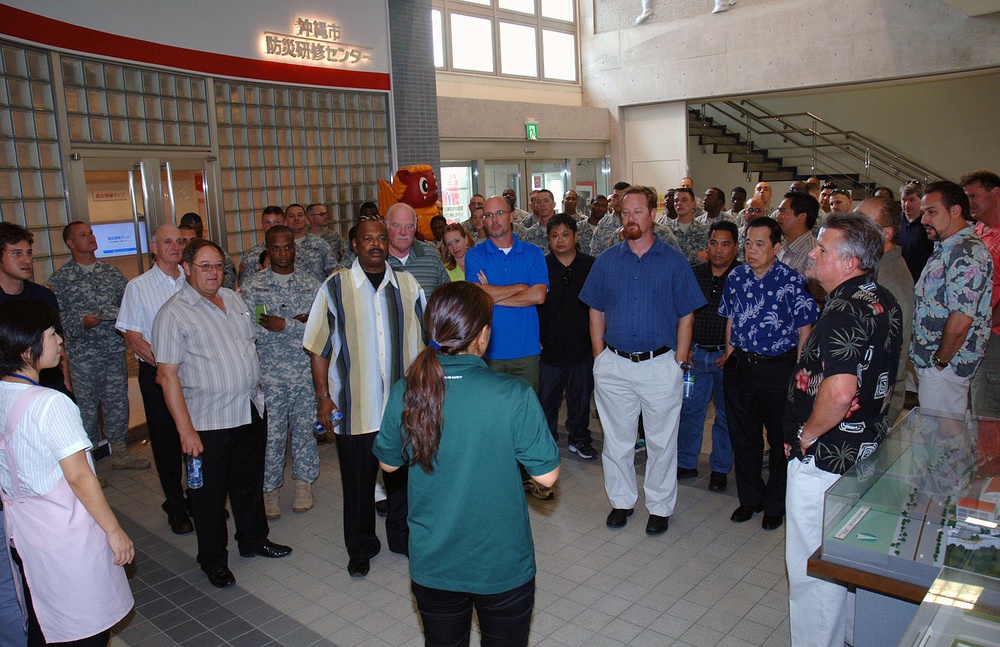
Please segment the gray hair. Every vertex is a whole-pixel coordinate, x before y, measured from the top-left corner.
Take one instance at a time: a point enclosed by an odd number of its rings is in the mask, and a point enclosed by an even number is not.
[[[860,213],[848,213],[846,214],[831,214],[824,219],[822,228],[839,230],[843,234],[843,239],[837,251],[838,257],[842,259],[853,257],[858,259],[860,270],[866,273],[873,273],[877,271],[882,254],[884,240],[880,229],[873,220]]]

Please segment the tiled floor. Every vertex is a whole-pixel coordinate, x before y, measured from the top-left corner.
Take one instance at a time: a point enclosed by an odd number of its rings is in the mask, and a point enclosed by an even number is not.
[[[609,508],[604,492],[600,459],[586,462],[567,452],[562,441],[563,466],[555,500],[544,502],[529,498],[538,567],[536,602],[531,644],[539,647],[621,645],[643,646],[789,645],[787,589],[783,558],[784,528],[770,532],[760,529],[759,516],[744,524],[733,524],[728,517],[737,504],[732,476],[728,493],[718,494],[707,491],[707,454],[702,454],[701,478],[680,482],[678,505],[667,533],[659,537],[646,536],[642,498],[626,529],[612,530],[604,524]],[[130,575],[137,609],[116,629],[112,646],[235,645],[240,647],[329,645],[374,647],[423,644],[418,618],[409,590],[406,559],[385,549],[383,523],[378,524],[384,547],[365,579],[351,579],[346,572],[347,559],[342,537],[340,487],[335,447],[331,444],[320,446],[322,469],[315,488],[317,507],[305,514],[291,513],[291,481],[283,494],[284,516],[271,523],[271,539],[294,546],[293,556],[280,560],[239,558],[231,539],[230,565],[238,584],[226,591],[213,588],[195,564],[195,535],[171,535],[162,512],[158,481],[153,471],[111,471],[105,459],[98,464],[99,472],[111,482],[105,494],[137,546],[137,558]],[[136,450],[150,458],[148,446]],[[480,643],[474,626],[472,645]],[[599,430],[594,445],[602,445]]]

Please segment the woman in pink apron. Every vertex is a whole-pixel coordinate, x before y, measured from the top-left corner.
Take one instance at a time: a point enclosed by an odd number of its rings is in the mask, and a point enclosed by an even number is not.
[[[63,341],[55,331],[58,315],[50,306],[36,301],[0,304],[0,496],[3,502],[5,527],[4,541],[10,542],[10,552],[25,587],[23,598],[28,620],[28,645],[70,644],[76,647],[106,647],[111,627],[129,612],[134,603],[122,565],[132,562],[135,549],[107,503],[94,472],[89,452],[91,445],[83,428],[78,409],[66,395],[37,385],[39,370],[59,365]]]

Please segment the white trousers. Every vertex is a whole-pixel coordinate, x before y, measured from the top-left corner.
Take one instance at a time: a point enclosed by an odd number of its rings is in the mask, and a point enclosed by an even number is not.
[[[929,412],[939,412],[947,414],[953,414],[963,418],[969,406],[969,394],[971,377],[958,377],[950,366],[940,370],[933,368],[916,368],[919,382],[918,392],[921,410]]]
[[[683,373],[676,361],[674,352],[670,351],[658,357],[640,362],[633,362],[606,349],[594,361],[595,398],[604,432],[604,443],[602,457],[606,492],[612,508],[629,509],[635,506],[638,496],[634,459],[639,413],[643,414],[647,456],[644,483],[644,492],[648,513],[659,516],[672,516],[677,496],[677,438],[683,392],[682,385]]]
[[[807,575],[807,560],[822,543],[824,499],[825,492],[841,476],[818,469],[811,461],[807,464],[797,458],[788,462],[786,496],[786,566],[788,571],[791,644],[795,647],[844,647],[847,618],[847,588]]]

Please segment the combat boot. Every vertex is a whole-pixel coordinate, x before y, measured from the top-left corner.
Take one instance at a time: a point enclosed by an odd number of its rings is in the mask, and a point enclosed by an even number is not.
[[[293,511],[298,513],[305,512],[313,508],[314,504],[311,483],[303,480],[295,480],[296,489],[295,492],[295,498],[293,504]]]
[[[267,519],[277,519],[281,517],[280,502],[280,497],[279,490],[277,490],[263,492],[263,496],[265,508],[265,514]]]
[[[116,442],[111,444],[112,451],[111,454],[111,465],[112,469],[146,469],[150,467],[150,461],[137,457],[130,453],[125,442]]]

